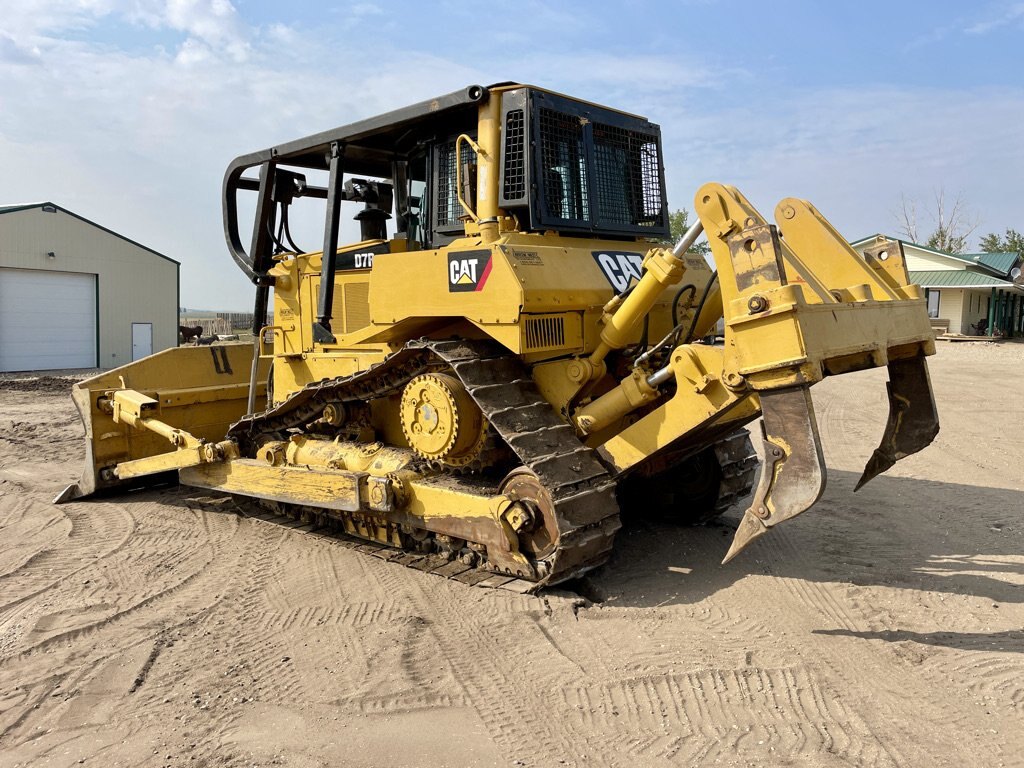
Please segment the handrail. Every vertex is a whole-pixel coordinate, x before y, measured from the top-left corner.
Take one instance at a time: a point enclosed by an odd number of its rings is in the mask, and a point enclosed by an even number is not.
[[[280,325],[266,325],[261,328],[258,341],[258,354],[260,358],[272,357],[274,356],[265,354],[265,332],[269,330],[292,331],[294,330],[294,325],[287,327]]]
[[[454,151],[455,155],[456,177],[455,181],[456,185],[456,194],[458,202],[467,215],[471,218],[474,223],[480,222],[480,218],[464,199],[462,195],[461,170],[461,141],[467,141],[477,156],[487,157],[487,153],[470,137],[466,134],[461,134],[456,138]]]

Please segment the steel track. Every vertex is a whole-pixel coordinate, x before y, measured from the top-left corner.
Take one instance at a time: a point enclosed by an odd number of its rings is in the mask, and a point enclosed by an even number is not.
[[[533,580],[499,574],[485,562],[469,564],[442,553],[411,552],[341,534],[331,534],[359,551],[466,583],[529,592],[578,577],[607,561],[620,523],[616,489],[617,479],[599,460],[596,451],[581,444],[572,427],[563,421],[539,392],[523,362],[492,341],[445,341],[417,340],[375,366],[351,376],[314,382],[265,412],[243,418],[229,429],[229,436],[239,440],[250,454],[261,436],[301,428],[317,420],[328,403],[360,403],[399,392],[411,378],[429,371],[449,370],[458,377],[493,428],[526,468],[534,472],[551,495],[558,535],[554,549],[534,563]],[[756,459],[743,430],[714,445],[723,471],[721,491],[716,511],[726,508],[751,489]],[[291,526],[316,531],[316,522],[331,528],[330,522],[309,508],[277,504],[262,517],[283,519]]]

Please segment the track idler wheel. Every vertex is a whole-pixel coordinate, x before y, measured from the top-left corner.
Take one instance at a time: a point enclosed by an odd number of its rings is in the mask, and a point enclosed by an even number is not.
[[[502,514],[500,521],[508,536],[514,535],[518,545],[518,551],[540,569],[540,562],[554,553],[559,535],[552,496],[534,473],[525,467],[521,467],[508,474],[501,484],[499,492],[513,502]]]

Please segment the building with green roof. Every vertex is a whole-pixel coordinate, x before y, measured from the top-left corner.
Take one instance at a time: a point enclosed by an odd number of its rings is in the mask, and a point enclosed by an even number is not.
[[[1011,336],[1024,334],[1024,279],[1021,275],[1021,253],[993,253],[953,254],[919,244],[901,240],[911,281],[925,288],[929,314],[935,327],[945,334],[962,335]],[[852,241],[851,246],[860,252],[872,244],[879,234]]]

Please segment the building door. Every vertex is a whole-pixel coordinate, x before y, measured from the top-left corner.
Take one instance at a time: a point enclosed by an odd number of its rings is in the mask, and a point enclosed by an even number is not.
[[[97,278],[95,274],[10,268],[0,268],[0,371],[26,371],[97,367]]]
[[[152,323],[132,323],[132,360],[135,361],[151,355],[153,350],[152,327]]]

